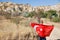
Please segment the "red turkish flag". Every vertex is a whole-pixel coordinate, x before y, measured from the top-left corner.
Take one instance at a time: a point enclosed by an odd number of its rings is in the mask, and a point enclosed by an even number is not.
[[[43,25],[43,24],[31,23],[30,25],[34,28],[40,37],[43,37],[50,36],[51,33],[54,27],[55,26],[49,25]]]

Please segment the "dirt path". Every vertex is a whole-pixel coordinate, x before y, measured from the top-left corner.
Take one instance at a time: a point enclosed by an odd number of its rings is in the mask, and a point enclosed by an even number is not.
[[[55,40],[60,39],[60,29],[56,27],[54,27],[54,29],[51,34],[50,37],[47,37],[47,40]]]

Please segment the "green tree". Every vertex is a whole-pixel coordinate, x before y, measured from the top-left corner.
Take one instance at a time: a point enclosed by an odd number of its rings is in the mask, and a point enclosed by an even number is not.
[[[48,10],[50,11],[46,11],[45,13],[47,17],[47,18],[51,19],[54,15],[54,17],[57,17],[56,10]]]
[[[44,10],[42,9],[38,9],[36,13],[36,17],[37,15],[40,19],[41,18],[44,16]]]
[[[26,17],[32,17],[36,14],[35,13],[34,11],[30,12],[27,12],[23,13],[23,16]]]
[[[40,18],[44,17],[44,10],[43,9],[39,9],[35,11],[35,15],[37,18],[38,23],[40,23]]]

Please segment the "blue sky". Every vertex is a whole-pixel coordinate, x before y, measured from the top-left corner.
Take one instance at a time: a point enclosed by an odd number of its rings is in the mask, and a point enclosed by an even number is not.
[[[11,1],[9,2],[20,3],[18,4],[22,3],[24,4],[28,3],[32,5],[33,6],[43,6],[50,5],[54,5],[60,3],[60,0],[0,0],[0,2],[6,2]]]

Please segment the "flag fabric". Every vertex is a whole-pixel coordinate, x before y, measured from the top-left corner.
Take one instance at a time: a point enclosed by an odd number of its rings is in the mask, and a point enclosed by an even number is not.
[[[53,25],[47,25],[34,23],[29,24],[33,27],[40,37],[45,37],[50,36],[51,33],[54,27]]]

